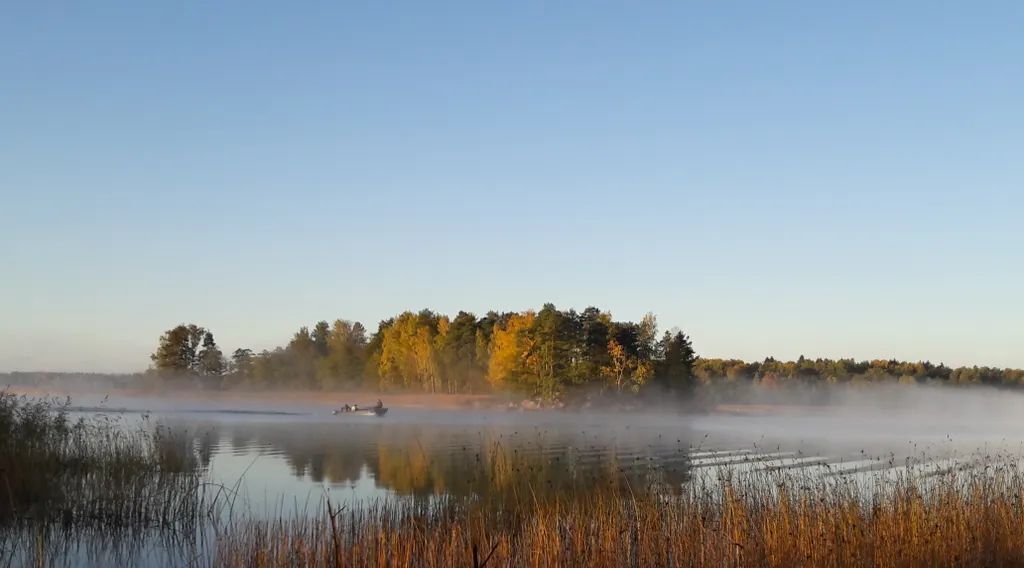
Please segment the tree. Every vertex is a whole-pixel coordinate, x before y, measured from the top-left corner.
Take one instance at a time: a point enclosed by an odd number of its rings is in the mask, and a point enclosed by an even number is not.
[[[574,362],[571,357],[574,347],[573,320],[576,313],[561,313],[553,304],[547,303],[537,314],[530,329],[530,350],[526,353],[525,368],[521,380],[532,384],[534,393],[548,399],[556,398],[560,394],[562,381],[571,376]]]
[[[656,379],[659,384],[671,390],[686,392],[693,388],[693,371],[697,358],[691,342],[688,336],[678,330],[674,335],[667,331],[661,341],[660,349],[663,355],[656,369]]]
[[[203,335],[202,348],[198,354],[198,362],[200,374],[205,377],[215,378],[223,375],[225,368],[225,363],[223,355],[221,351],[218,347],[211,332],[207,331]]]
[[[531,310],[520,314],[510,314],[503,323],[496,323],[493,329],[490,350],[487,375],[488,382],[495,387],[501,387],[507,385],[514,386],[522,383],[522,377],[527,366],[527,357],[531,350],[533,341],[530,332],[535,319],[535,314]]]
[[[189,370],[193,374],[201,374],[201,362],[199,356],[199,348],[206,334],[205,328],[191,324],[187,327],[188,331],[188,345],[186,351],[191,361]]]
[[[311,337],[314,347],[314,351],[317,357],[326,357],[328,353],[328,345],[330,333],[330,327],[327,321],[319,321],[314,327]]]
[[[335,388],[344,383],[351,383],[360,378],[364,364],[366,343],[365,328],[358,322],[353,324],[345,320],[337,319],[326,336],[326,355],[317,361],[316,375],[318,384],[325,389]]]
[[[231,358],[231,373],[239,379],[248,379],[252,377],[254,364],[254,359],[253,350],[246,348],[239,348],[234,351]]]
[[[252,378],[255,384],[263,386],[271,386],[279,381],[280,368],[284,367],[283,362],[285,358],[285,350],[279,347],[272,351],[264,350],[254,359]]]
[[[395,318],[379,321],[377,332],[372,335],[367,343],[364,351],[365,355],[365,362],[363,368],[363,376],[366,384],[375,388],[385,388],[385,379],[381,374],[383,350],[384,338],[388,329],[393,326],[395,322]]]
[[[358,320],[352,324],[350,335],[350,343],[354,346],[361,348],[365,348],[367,344],[366,328]]]
[[[180,325],[161,334],[156,352],[151,355],[154,366],[160,372],[184,373],[188,371],[191,365],[191,357],[188,352],[188,328],[184,325]]]
[[[660,347],[657,336],[657,321],[656,317],[653,313],[648,312],[636,327],[637,331],[637,355],[640,359],[649,361],[658,358]]]
[[[454,319],[446,327],[443,333],[439,333],[439,344],[438,344],[440,371],[450,393],[477,389],[484,383],[486,371],[485,362],[478,355],[478,337],[481,333],[477,318],[471,313],[460,311]]]
[[[316,345],[307,327],[303,326],[295,334],[285,350],[288,379],[300,386],[311,386],[314,380],[316,352]]]
[[[439,318],[427,309],[417,314],[410,312],[403,313],[386,328],[379,332],[381,336],[378,369],[381,388],[395,385],[407,387],[418,387],[431,392],[436,392],[439,386],[438,367],[436,353],[435,337],[438,333]]]
[[[198,375],[201,370],[198,348],[206,335],[206,330],[194,324],[181,324],[161,334],[157,349],[151,356],[155,370],[164,375]]]
[[[651,374],[651,366],[649,362],[628,354],[622,345],[612,338],[607,345],[611,363],[602,369],[602,373],[614,385],[616,392],[621,392],[627,386],[635,392],[644,384]]]
[[[576,382],[586,382],[598,379],[601,375],[601,369],[609,365],[610,361],[607,347],[611,336],[612,321],[610,314],[601,312],[597,307],[588,307],[580,314],[581,354],[581,361],[578,367]]]

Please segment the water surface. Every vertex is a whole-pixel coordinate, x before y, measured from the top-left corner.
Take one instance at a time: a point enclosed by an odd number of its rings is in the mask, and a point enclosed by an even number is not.
[[[655,483],[671,488],[727,470],[738,474],[771,471],[804,471],[817,475],[858,475],[898,469],[912,462],[940,469],[962,456],[991,452],[1020,452],[1021,436],[1013,413],[961,404],[961,413],[901,409],[892,400],[821,408],[770,410],[745,415],[650,412],[609,412],[438,410],[392,406],[385,417],[332,415],[327,404],[179,401],[134,398],[125,400],[79,401],[81,413],[115,415],[129,423],[140,420],[188,431],[212,480],[238,494],[237,503],[260,515],[313,508],[327,496],[335,503],[353,505],[373,499],[454,496],[486,497],[513,492],[547,493],[588,491],[598,484],[621,485]]]

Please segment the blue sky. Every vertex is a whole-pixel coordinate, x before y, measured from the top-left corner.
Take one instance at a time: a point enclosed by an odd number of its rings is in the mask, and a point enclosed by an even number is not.
[[[655,311],[663,328],[678,326],[691,334],[701,355],[746,358],[816,356],[925,360],[1024,367],[1024,226],[1024,34],[1024,4],[1017,2],[650,2],[170,3],[90,2],[12,4],[0,21],[0,287],[0,370],[135,370],[144,368],[161,330],[191,320],[212,329],[225,350],[279,346],[301,325],[338,317],[375,323],[404,309],[471,310],[601,306],[623,320]]]

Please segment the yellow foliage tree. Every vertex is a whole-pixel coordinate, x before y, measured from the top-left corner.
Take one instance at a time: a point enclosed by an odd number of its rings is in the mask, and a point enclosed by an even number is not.
[[[608,342],[608,350],[611,363],[601,368],[601,372],[615,388],[620,393],[627,384],[635,391],[649,379],[652,373],[652,368],[650,363],[627,354],[623,346],[613,339]]]
[[[495,325],[491,342],[487,376],[488,381],[495,386],[500,386],[514,380],[529,364],[528,360],[531,344],[531,339],[528,333],[533,324],[536,314],[530,310],[521,314],[512,314],[505,323]]]
[[[396,384],[406,387],[419,387],[436,393],[439,381],[435,340],[436,330],[418,315],[411,312],[405,312],[396,319],[393,324],[383,331],[378,372],[384,387]]]

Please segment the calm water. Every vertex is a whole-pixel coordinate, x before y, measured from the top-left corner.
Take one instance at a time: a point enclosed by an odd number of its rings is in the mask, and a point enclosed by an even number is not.
[[[332,415],[327,404],[234,404],[135,399],[82,402],[85,414],[102,411],[130,422],[144,418],[190,432],[213,481],[239,491],[241,504],[258,515],[314,507],[327,495],[334,502],[351,504],[375,498],[486,495],[514,491],[586,491],[596,484],[651,483],[679,486],[698,476],[725,470],[739,474],[772,470],[803,470],[819,475],[896,473],[910,458],[940,471],[959,455],[1019,451],[1022,434],[1017,413],[1001,398],[972,403],[961,396],[954,412],[936,400],[911,409],[902,401],[888,397],[823,409],[756,415],[707,415],[439,410],[393,407],[385,417]]]

